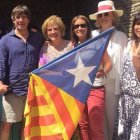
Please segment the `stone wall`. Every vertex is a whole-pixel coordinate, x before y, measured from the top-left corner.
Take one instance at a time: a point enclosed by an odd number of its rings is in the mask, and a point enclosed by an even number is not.
[[[120,19],[120,20],[118,28],[123,31],[130,37],[131,35],[131,27],[134,16],[136,13],[140,12],[140,0],[114,0],[115,6],[116,4],[117,9],[122,9],[124,10],[124,14]]]

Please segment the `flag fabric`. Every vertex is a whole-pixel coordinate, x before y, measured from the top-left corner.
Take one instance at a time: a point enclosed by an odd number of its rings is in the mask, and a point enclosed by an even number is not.
[[[33,71],[30,77],[28,95],[24,113],[25,117],[25,126],[24,130],[25,140],[70,140],[74,131],[76,128],[79,120],[83,111],[91,88],[103,54],[114,28],[112,28],[96,37],[89,40],[78,46],[71,51],[58,58],[44,66]]]

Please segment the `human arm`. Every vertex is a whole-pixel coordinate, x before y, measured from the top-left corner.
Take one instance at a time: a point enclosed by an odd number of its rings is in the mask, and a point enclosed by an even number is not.
[[[99,78],[105,76],[106,76],[107,73],[111,70],[112,66],[111,60],[107,52],[107,50],[105,50],[105,51],[102,58],[101,63],[102,65],[103,63],[103,69],[101,69],[97,72],[96,77]]]
[[[49,62],[47,55],[48,42],[46,41],[42,47],[39,54],[39,60],[38,67],[42,67],[43,66]]]
[[[5,45],[3,45],[3,41],[1,38],[0,43],[0,94],[1,94],[5,93],[8,89],[8,86],[4,84],[3,83],[4,80],[6,75],[6,63],[7,53],[3,46]]]
[[[8,86],[3,84],[1,80],[0,83],[0,94],[5,94],[3,93],[7,92],[8,88]]]

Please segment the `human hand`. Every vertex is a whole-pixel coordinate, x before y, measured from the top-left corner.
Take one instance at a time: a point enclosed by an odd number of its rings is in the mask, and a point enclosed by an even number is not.
[[[2,85],[1,83],[0,88],[0,94],[4,94],[6,91],[7,93],[8,87],[7,85]]]
[[[31,28],[32,33],[33,32],[37,32],[37,29],[33,28]]]
[[[98,78],[102,78],[100,77],[106,76],[106,74],[104,70],[102,69],[100,69],[96,74],[97,79]]]

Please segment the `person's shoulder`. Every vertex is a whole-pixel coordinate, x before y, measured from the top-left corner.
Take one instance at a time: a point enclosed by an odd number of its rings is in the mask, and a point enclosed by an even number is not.
[[[67,46],[68,50],[72,50],[74,47],[73,43],[71,41],[67,40]]]
[[[128,39],[127,47],[131,47],[133,43],[133,40],[132,39]]]
[[[92,30],[91,35],[92,33],[92,37],[94,37],[98,35],[99,35],[100,31],[99,29],[95,30]]]
[[[127,47],[125,49],[125,53],[129,53],[133,44],[133,40],[131,39],[129,39],[127,45]]]
[[[46,40],[42,46],[41,48],[41,52],[43,52],[47,50],[49,46],[49,41]]]
[[[117,30],[115,30],[115,32],[116,36],[120,37],[124,37],[127,38],[127,36],[124,32]]]
[[[48,48],[48,41],[45,41],[40,50],[40,54],[44,53],[44,50],[45,52]]]
[[[10,38],[13,32],[12,31],[2,36],[0,40],[3,41],[5,41]]]
[[[43,47],[48,47],[49,42],[50,41],[46,40],[43,45]]]
[[[115,31],[112,36],[113,43],[114,42],[125,45],[126,47],[128,40],[127,36],[124,32],[116,30]]]
[[[72,46],[72,44],[70,40],[64,40],[64,41],[67,47],[68,46]]]

